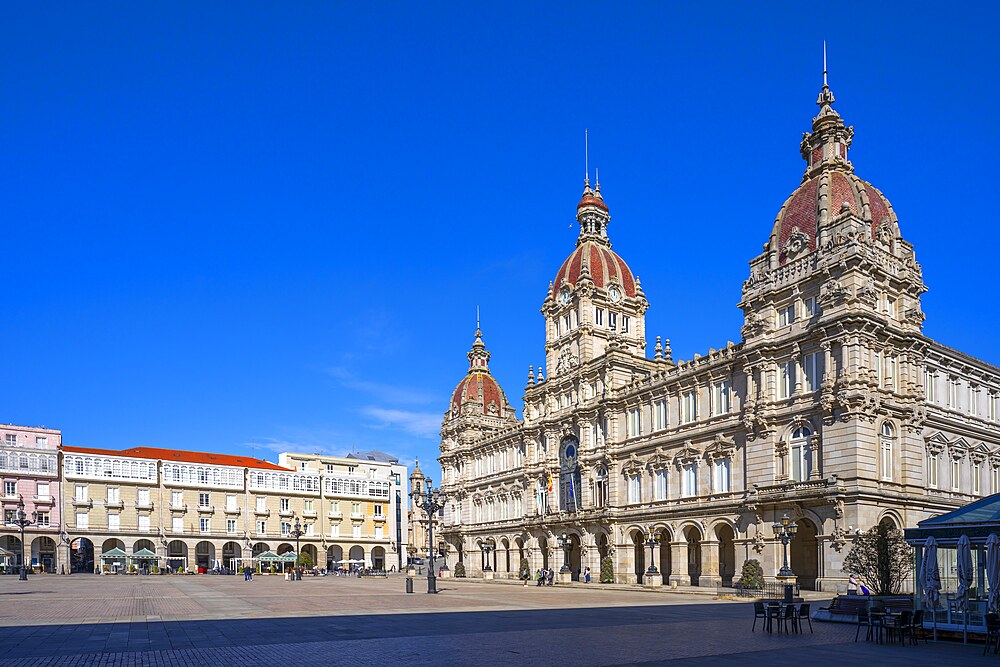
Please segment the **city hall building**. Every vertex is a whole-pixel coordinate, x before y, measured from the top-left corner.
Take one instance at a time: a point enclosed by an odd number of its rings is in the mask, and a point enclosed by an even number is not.
[[[610,212],[599,188],[586,183],[576,212],[580,230],[576,246],[555,273],[542,307],[545,323],[545,367],[529,371],[520,421],[489,369],[490,355],[478,329],[469,356],[468,372],[455,389],[443,422],[439,458],[447,500],[441,536],[472,577],[489,567],[499,576],[515,577],[522,557],[531,569],[563,566],[565,542],[573,575],[590,566],[596,582],[602,559],[610,557],[617,582],[649,582],[650,557],[666,583],[705,586],[731,585],[745,560],[758,558],[770,578],[782,567],[782,548],[773,535],[772,524],[786,514],[799,525],[790,547],[790,563],[804,589],[833,590],[847,582],[842,563],[854,535],[884,521],[901,528],[1000,490],[1000,369],[923,336],[922,271],[886,196],[856,174],[848,155],[854,132],[833,108],[834,96],[825,84],[817,100],[819,111],[799,148],[807,166],[801,182],[779,209],[763,253],[752,259],[739,306],[745,315],[741,341],[682,361],[672,359],[669,343],[658,338],[648,357],[644,315],[650,304],[627,262],[613,250],[609,235]]]

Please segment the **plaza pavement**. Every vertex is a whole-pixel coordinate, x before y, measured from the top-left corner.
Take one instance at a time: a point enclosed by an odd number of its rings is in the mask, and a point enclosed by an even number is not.
[[[999,663],[1000,656],[981,657],[982,647],[940,643],[905,647],[854,642],[854,626],[814,622],[815,633],[790,636],[751,631],[752,607],[746,602],[722,601],[682,592],[650,592],[592,586],[540,587],[441,579],[439,595],[427,595],[425,581],[415,580],[415,595],[403,593],[403,578],[371,579],[325,577],[290,583],[279,577],[256,577],[252,583],[233,576],[112,577],[39,575],[24,583],[11,576],[0,577],[0,667],[44,667],[50,665],[155,666],[338,665],[551,665],[596,666],[632,664],[772,665],[789,662],[847,666],[859,663],[922,665]]]

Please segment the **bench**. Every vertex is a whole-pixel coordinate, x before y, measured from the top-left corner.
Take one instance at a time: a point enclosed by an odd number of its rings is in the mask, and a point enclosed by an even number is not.
[[[849,597],[839,596],[834,598],[830,605],[826,607],[820,607],[819,610],[823,611],[827,611],[831,614],[856,616],[859,610],[867,608],[869,601],[866,597]]]

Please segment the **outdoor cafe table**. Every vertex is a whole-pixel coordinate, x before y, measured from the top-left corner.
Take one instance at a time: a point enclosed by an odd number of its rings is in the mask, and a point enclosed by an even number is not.
[[[894,621],[901,616],[901,612],[893,612],[889,610],[878,610],[874,609],[870,611],[871,621],[875,628],[874,633],[877,643],[882,643],[882,635],[884,630],[888,643],[894,643],[894,637],[892,632],[895,628]]]
[[[795,609],[800,605],[797,602],[787,603],[779,599],[767,599],[762,601],[764,602],[766,611],[765,623],[768,633],[773,633],[773,621],[777,620],[779,627],[779,633],[783,631],[784,626],[785,610],[790,607]],[[796,625],[793,625],[793,633],[795,630]]]

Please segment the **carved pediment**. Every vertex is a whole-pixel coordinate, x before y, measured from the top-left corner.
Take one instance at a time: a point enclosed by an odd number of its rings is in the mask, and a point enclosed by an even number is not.
[[[675,455],[674,460],[677,465],[686,465],[697,462],[702,457],[702,452],[695,448],[690,440],[685,441],[684,445]]]
[[[710,445],[706,449],[706,455],[712,459],[719,459],[732,458],[736,449],[736,444],[733,438],[718,433]]]
[[[941,433],[939,432],[934,434],[925,440],[925,446],[928,452],[933,455],[939,455],[948,446],[949,442],[947,438]]]
[[[667,455],[662,447],[658,447],[655,452],[651,455],[647,461],[648,467],[652,470],[661,470],[670,466],[672,462],[670,457]]]
[[[643,466],[639,458],[633,453],[621,466],[622,473],[627,476],[632,476],[641,474]]]

